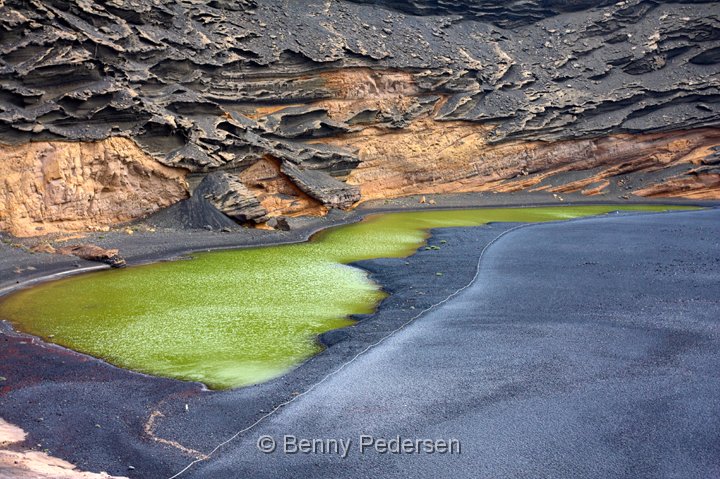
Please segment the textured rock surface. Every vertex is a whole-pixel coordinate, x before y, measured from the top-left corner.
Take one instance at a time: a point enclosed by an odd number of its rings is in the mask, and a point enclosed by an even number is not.
[[[302,191],[326,205],[331,207],[346,208],[361,199],[359,188],[349,185],[335,179],[329,175],[320,171],[309,169],[304,169],[286,161],[281,167],[281,172],[293,181],[298,187]]]
[[[374,164],[378,178],[384,170],[400,171],[409,164],[404,183],[412,183],[412,175],[434,175],[434,184],[454,184],[478,160],[477,149],[502,156],[508,148],[534,156],[538,143],[582,139],[577,153],[589,154],[584,145],[610,135],[673,132],[682,137],[695,128],[710,133],[719,123],[720,8],[716,2],[667,3],[645,0],[613,2],[515,1],[364,0],[284,2],[265,0],[195,2],[135,0],[80,1],[8,1],[0,9],[0,141],[9,144],[64,140],[96,141],[119,135],[132,138],[146,152],[169,167],[181,167],[199,175],[221,168],[240,175],[258,163],[281,165],[286,172],[302,171],[304,177],[280,176],[311,198],[289,200],[280,193],[245,183],[266,210],[292,214],[311,208],[349,205],[358,193],[378,188],[361,180]],[[690,169],[668,171],[664,186],[638,185],[645,194],[718,198],[715,173]],[[453,158],[463,171],[439,160],[418,172],[416,159],[424,148],[458,150],[458,142],[467,144],[467,155]],[[492,163],[480,165],[476,183],[500,180],[508,169],[496,170]],[[382,137],[387,158],[378,157],[362,142],[364,137]],[[381,193],[388,196],[408,193],[405,187]],[[625,150],[632,149],[633,140],[618,140]]]
[[[671,186],[677,178],[690,181],[703,175],[707,178],[716,177],[720,170],[720,161],[714,149],[720,142],[720,130],[712,128],[639,135],[618,134],[600,138],[549,142],[506,141],[498,145],[488,145],[477,127],[463,123],[443,123],[442,128],[427,136],[427,129],[411,127],[388,135],[369,136],[363,135],[342,141],[357,148],[365,160],[352,172],[348,181],[361,185],[363,199],[384,198],[391,192],[395,195],[406,195],[418,192],[439,193],[466,191],[489,191],[508,192],[524,190],[563,193],[581,191],[585,194],[621,196],[630,193],[645,196],[683,196],[699,198],[718,198],[717,185],[697,186],[697,195],[687,195]]]
[[[102,262],[109,265],[114,268],[121,268],[126,266],[126,262],[123,258],[119,256],[119,249],[107,249],[91,244],[81,244],[63,247],[56,250],[59,254],[72,255],[90,261]]]
[[[258,161],[248,168],[239,173],[240,179],[253,193],[268,213],[268,217],[274,217],[282,214],[311,216],[323,215],[329,210],[319,200],[310,196],[305,192],[289,177],[282,170],[281,162],[270,157],[266,157]]]
[[[95,142],[36,142],[13,146],[0,146],[0,228],[17,236],[23,236],[97,228],[140,217],[172,204],[188,195],[184,171],[164,166],[145,153],[131,140],[117,137]]]
[[[240,222],[257,221],[263,220],[267,213],[257,199],[241,181],[238,177],[225,172],[214,172],[207,175],[195,191],[194,195],[205,199],[214,207],[226,215]]]

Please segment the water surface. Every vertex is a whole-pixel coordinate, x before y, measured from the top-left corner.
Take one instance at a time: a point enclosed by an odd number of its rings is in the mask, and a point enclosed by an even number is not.
[[[0,318],[9,320],[20,330],[132,370],[179,379],[200,381],[212,388],[221,389],[253,384],[277,377],[321,350],[315,338],[323,332],[353,324],[348,315],[372,312],[385,293],[363,271],[347,264],[371,258],[408,256],[424,243],[430,228],[480,225],[490,222],[544,222],[606,213],[617,210],[660,211],[672,208],[657,206],[578,206],[407,212],[371,216],[362,222],[323,231],[305,243],[194,254],[192,260],[170,262],[90,273],[47,283],[14,293],[0,301]]]

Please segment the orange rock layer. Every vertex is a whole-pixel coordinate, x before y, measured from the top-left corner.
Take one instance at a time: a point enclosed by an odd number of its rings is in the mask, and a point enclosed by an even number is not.
[[[678,177],[669,178],[665,181],[637,191],[635,194],[647,197],[667,197],[684,198],[706,200],[715,200],[720,198],[720,174],[707,174],[699,173]]]
[[[89,230],[101,228],[138,218],[168,206],[186,197],[188,193],[184,170],[164,166],[143,151],[130,139],[117,137],[97,142],[38,142],[14,146],[0,145],[0,230],[22,237],[59,232]]]
[[[416,122],[403,130],[380,130],[369,128],[355,134],[323,140],[336,145],[356,149],[362,162],[347,178],[348,183],[360,186],[363,200],[429,193],[448,193],[482,191],[512,192],[521,190],[559,193],[580,192],[587,195],[603,194],[614,178],[631,173],[648,174],[683,165],[700,165],[714,153],[713,148],[720,145],[720,129],[703,129],[639,135],[621,134],[602,138],[552,142],[531,142],[523,141],[489,144],[485,138],[489,128],[463,122],[441,122],[425,119]],[[720,199],[715,174],[689,173],[685,175],[628,192],[640,196]],[[555,176],[571,172],[586,172],[582,179],[570,181]]]
[[[280,170],[280,164],[276,159],[265,157],[240,173],[238,177],[253,193],[267,212],[268,217],[283,215],[288,216],[321,216],[327,213],[327,209],[318,201],[304,193],[285,175]]]
[[[498,192],[543,191],[559,194],[577,192],[587,195],[613,195],[720,200],[720,179],[714,148],[720,146],[720,129],[711,128],[648,134],[620,134],[599,138],[551,142],[529,141],[487,142],[492,126],[463,122],[443,122],[426,115],[399,129],[371,126],[337,136],[315,140],[356,152],[361,162],[344,179],[347,183],[359,186],[363,201],[412,195],[492,191]],[[127,138],[110,138],[92,143],[48,142],[0,147],[4,157],[0,164],[0,229],[21,237],[51,233],[99,229],[145,216],[188,196],[184,170],[162,165]],[[267,157],[237,174],[266,210],[269,216],[323,215],[327,208],[301,191],[280,169],[277,160]],[[367,99],[353,100],[354,91],[348,91],[346,100],[325,101],[324,106],[340,117],[369,106]],[[381,110],[403,101],[403,95],[379,97],[371,101]],[[404,93],[401,78],[382,78],[383,88],[395,88]],[[624,183],[629,174],[644,181]]]

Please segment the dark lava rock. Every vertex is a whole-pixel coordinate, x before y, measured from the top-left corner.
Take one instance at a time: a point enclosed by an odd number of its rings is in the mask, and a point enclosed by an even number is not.
[[[197,187],[190,198],[182,201],[150,217],[150,222],[161,227],[219,230],[224,231],[237,227],[237,222],[259,222],[265,220],[266,211],[257,200],[254,195],[250,194],[246,186],[233,175],[219,171],[207,174]]]
[[[291,179],[298,187],[301,190],[310,196],[318,200],[325,205],[337,208],[346,208],[360,200],[360,189],[356,186],[347,184],[335,179],[328,174],[318,170],[311,170],[303,168],[288,162],[284,162],[281,166],[281,171]]]
[[[494,1],[382,0],[278,2],[274,0],[197,2],[134,0],[87,2],[81,0],[32,2],[9,0],[0,9],[0,142],[11,143],[45,139],[94,140],[114,135],[130,136],[163,162],[196,171],[245,166],[266,155],[327,171],[345,171],[358,161],[353,152],[300,140],[332,134],[366,124],[402,127],[419,109],[438,107],[437,118],[494,124],[493,139],[516,137],[546,140],[632,131],[673,130],[719,124],[720,5],[716,2],[667,3],[647,0],[607,1]],[[406,110],[390,114],[365,110],[344,123],[333,119],[311,102],[354,97],[328,79],[328,73],[359,69],[408,72],[415,86]],[[258,105],[289,105],[261,122],[252,118]],[[373,84],[359,86],[372,92]]]
[[[274,217],[268,220],[266,224],[271,227],[275,229],[283,231],[287,231],[291,230],[291,226],[286,218],[281,216],[279,217]]]
[[[214,172],[207,175],[202,181],[193,194],[194,197],[205,199],[216,208],[229,217],[241,222],[254,221],[258,222],[264,220],[267,212],[257,199],[237,177],[226,172]]]

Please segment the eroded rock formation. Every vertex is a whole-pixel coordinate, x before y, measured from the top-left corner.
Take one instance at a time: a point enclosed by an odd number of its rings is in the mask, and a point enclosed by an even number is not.
[[[118,137],[112,137],[101,141],[91,142],[34,142],[11,146],[0,146],[0,229],[21,237],[58,232],[100,228],[139,217],[175,203],[188,195],[184,170],[165,166],[157,162],[129,139]]]
[[[259,201],[236,175],[232,175],[226,172],[213,172],[206,176],[195,192],[195,196],[204,199],[211,205],[229,217],[241,222],[255,221],[259,222],[266,219],[267,212],[261,205]]]
[[[75,256],[90,261],[102,262],[109,265],[114,268],[121,268],[126,266],[126,262],[119,254],[119,249],[107,249],[91,244],[79,244],[77,245],[71,245],[59,248],[55,252],[62,254]]]
[[[587,195],[612,194],[614,199],[629,194],[644,196],[672,196],[705,199],[717,198],[720,159],[716,152],[720,139],[720,129],[711,128],[648,134],[620,134],[597,138],[547,142],[508,141],[490,146],[481,131],[474,125],[463,122],[444,123],[428,136],[428,129],[439,123],[413,125],[392,133],[373,135],[364,134],[337,140],[348,146],[357,148],[364,161],[349,176],[348,181],[361,185],[363,199],[385,198],[389,192],[396,196],[418,193],[444,193],[478,191],[511,192],[525,190],[558,193],[581,192]],[[688,183],[684,185],[674,183],[680,179]]]
[[[263,208],[266,215],[248,217],[252,220],[287,214],[317,214],[364,199],[434,191],[505,190],[526,187],[588,192],[718,198],[718,173],[713,146],[718,146],[720,66],[720,8],[716,2],[667,3],[649,0],[630,0],[618,2],[510,1],[361,0],[285,2],[262,0],[196,2],[12,0],[0,8],[0,142],[5,153],[33,142],[56,147],[64,141],[103,142],[123,136],[159,163],[152,171],[163,171],[169,203],[181,198],[173,186],[187,169],[197,185],[208,172],[222,170],[233,176],[227,191]],[[121,217],[101,218],[84,211],[86,222],[66,222],[67,228],[139,217],[148,210],[140,208]],[[678,148],[675,142],[687,140],[694,149]],[[17,223],[16,213],[2,225]],[[35,214],[45,222],[45,210]]]

